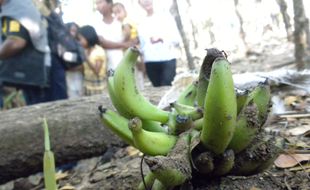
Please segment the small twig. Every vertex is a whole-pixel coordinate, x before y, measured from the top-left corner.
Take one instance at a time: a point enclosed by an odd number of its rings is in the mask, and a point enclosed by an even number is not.
[[[292,190],[292,189],[288,183],[287,182],[287,176],[285,176],[284,179],[284,183],[286,187],[288,190]]]

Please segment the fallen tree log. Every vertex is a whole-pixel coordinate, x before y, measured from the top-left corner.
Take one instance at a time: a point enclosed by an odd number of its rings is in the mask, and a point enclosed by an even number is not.
[[[0,184],[13,179],[30,175],[37,172],[42,171],[42,161],[44,149],[44,144],[42,122],[43,117],[47,118],[50,134],[52,151],[54,152],[57,166],[90,157],[102,155],[110,146],[115,146],[120,147],[124,145],[122,141],[101,124],[97,107],[101,105],[108,108],[113,108],[107,93],[103,95],[84,97],[79,99],[58,101],[28,106],[0,112]],[[145,89],[146,95],[152,102],[158,102],[161,96],[169,87],[162,88],[149,88]]]

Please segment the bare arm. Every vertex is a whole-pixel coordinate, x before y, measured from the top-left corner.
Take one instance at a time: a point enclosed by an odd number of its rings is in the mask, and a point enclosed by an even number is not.
[[[27,43],[27,41],[22,38],[16,37],[9,37],[1,44],[0,49],[0,59],[3,59],[8,58],[15,55],[16,54],[26,47]]]
[[[130,47],[134,45],[134,43],[130,41],[124,42],[118,42],[120,43],[110,41],[103,38],[104,37],[99,36],[100,46],[104,48],[105,49],[125,49]]]

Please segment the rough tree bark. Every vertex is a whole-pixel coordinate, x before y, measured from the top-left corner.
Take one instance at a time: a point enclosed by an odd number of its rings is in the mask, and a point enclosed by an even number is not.
[[[297,68],[301,70],[305,68],[305,63],[304,59],[306,54],[307,40],[307,36],[309,36],[310,34],[308,33],[307,35],[307,31],[309,32],[309,28],[308,22],[309,22],[305,14],[303,0],[295,0],[293,1],[294,11],[294,34],[295,52],[295,56],[297,67]]]
[[[290,21],[290,17],[288,13],[287,12],[287,6],[288,8],[286,1],[284,0],[276,0],[280,8],[280,13],[281,11],[282,16],[286,31],[287,35],[287,37],[288,41],[292,41],[292,37],[293,37],[292,27]]]
[[[243,19],[238,7],[239,5],[239,0],[234,0],[235,10],[235,12],[238,18],[240,26],[239,31],[240,38],[241,38],[244,45],[246,49],[247,52],[249,50],[248,45],[246,41],[246,34],[243,28]]]
[[[190,51],[189,43],[185,33],[184,29],[180,15],[179,11],[178,6],[177,0],[173,0],[172,11],[171,11],[173,15],[177,25],[177,27],[180,33],[184,47],[187,59],[189,69],[192,70],[194,70],[195,69],[194,60]]]
[[[50,133],[52,150],[55,155],[57,166],[67,163],[85,158],[102,155],[106,151],[107,147],[113,146],[120,147],[124,145],[122,141],[101,124],[98,110],[98,106],[102,105],[105,107],[112,108],[109,98],[105,92],[105,95],[86,97],[80,99],[60,101],[34,105],[0,112],[0,184],[19,177],[27,176],[42,170],[42,161],[44,148],[44,144],[42,122],[42,118],[46,117],[48,122]],[[158,89],[153,88],[147,89],[148,96],[154,103],[158,101],[167,88],[163,87]]]

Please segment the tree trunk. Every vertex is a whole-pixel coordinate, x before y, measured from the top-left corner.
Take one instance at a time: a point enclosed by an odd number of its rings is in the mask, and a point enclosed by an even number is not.
[[[181,36],[185,51],[187,59],[189,69],[192,70],[194,70],[195,69],[194,60],[190,51],[189,42],[189,41],[186,36],[180,15],[179,11],[178,6],[177,0],[173,0],[172,11],[172,13],[176,22],[177,26]]]
[[[18,108],[1,112],[0,117],[0,184],[19,177],[26,176],[37,172],[42,171],[42,161],[44,149],[44,143],[42,123],[42,118],[46,117],[48,123],[50,134],[52,151],[54,152],[57,166],[79,160],[85,158],[102,155],[106,151],[107,147],[113,146],[120,147],[125,144],[116,136],[101,124],[98,110],[98,106],[101,105],[108,108],[112,108],[109,98],[106,94],[71,100],[59,101]],[[152,102],[157,102],[167,88],[154,88],[146,89]]]
[[[295,52],[295,56],[297,67],[300,71],[301,70],[305,68],[304,56],[305,57],[306,50],[305,50],[307,46],[306,34],[307,28],[306,30],[307,23],[307,19],[304,10],[303,0],[295,0],[293,1],[294,9],[294,34]]]
[[[246,49],[247,52],[249,50],[248,45],[246,41],[246,34],[243,28],[243,19],[240,13],[238,8],[239,0],[234,0],[235,10],[235,12],[238,18],[240,26],[239,30],[239,34]]]
[[[281,12],[285,27],[287,35],[287,37],[288,41],[292,41],[292,27],[290,21],[290,17],[288,13],[287,12],[287,4],[285,0],[276,0],[280,8],[280,12]]]

